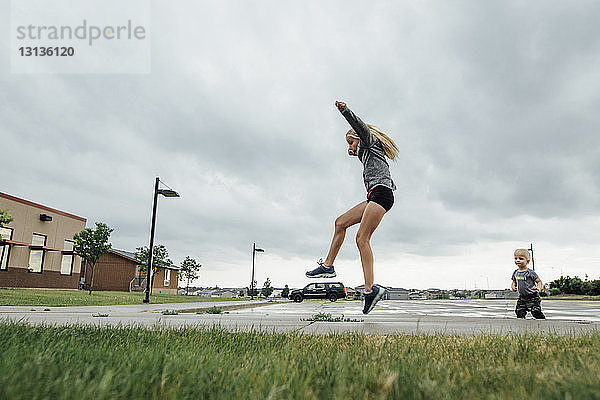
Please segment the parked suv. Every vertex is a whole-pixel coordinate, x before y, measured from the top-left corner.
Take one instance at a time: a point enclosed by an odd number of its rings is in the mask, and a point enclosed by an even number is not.
[[[346,294],[345,286],[340,282],[328,282],[326,283],[313,283],[309,284],[302,289],[295,289],[289,294],[289,298],[296,302],[302,302],[305,298],[310,299],[315,298],[328,299],[333,302],[340,298],[345,298]]]

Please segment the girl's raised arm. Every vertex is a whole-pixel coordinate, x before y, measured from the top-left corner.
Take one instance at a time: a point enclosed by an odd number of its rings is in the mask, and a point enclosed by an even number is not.
[[[371,146],[373,139],[373,137],[367,125],[358,117],[350,110],[344,102],[336,101],[335,104],[338,109],[346,119],[350,125],[359,137],[362,142],[367,146]]]

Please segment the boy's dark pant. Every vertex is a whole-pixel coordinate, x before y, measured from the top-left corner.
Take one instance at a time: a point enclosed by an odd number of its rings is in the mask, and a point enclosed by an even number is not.
[[[527,311],[530,311],[533,317],[537,319],[545,319],[545,315],[542,313],[541,306],[541,300],[540,296],[536,294],[536,295],[528,297],[520,296],[517,301],[515,312],[518,318],[525,318]]]

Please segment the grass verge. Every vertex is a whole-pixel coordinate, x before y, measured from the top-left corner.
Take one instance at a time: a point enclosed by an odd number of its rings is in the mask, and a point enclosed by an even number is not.
[[[63,327],[30,326],[16,323],[0,323],[0,368],[6,373],[0,374],[0,399],[58,398],[63,399],[258,399],[262,398],[327,399],[365,398],[376,399],[416,398],[421,399],[531,399],[600,398],[600,333],[572,337],[548,335],[513,335],[449,336],[445,335],[393,336],[339,335],[317,336],[295,334],[233,333],[218,329],[186,329],[75,326]]]
[[[138,292],[130,292],[102,291],[94,292],[90,295],[88,291],[69,290],[28,289],[20,288],[0,288],[0,305],[33,306],[50,306],[54,307],[63,306],[88,306],[141,304],[145,294]],[[150,294],[152,304],[176,303],[222,301],[231,300],[241,300],[237,299],[208,298],[196,296],[186,296],[159,294]]]
[[[600,296],[578,295],[562,294],[564,295],[559,295],[551,296],[543,298],[543,299],[554,300],[585,300],[600,301]]]

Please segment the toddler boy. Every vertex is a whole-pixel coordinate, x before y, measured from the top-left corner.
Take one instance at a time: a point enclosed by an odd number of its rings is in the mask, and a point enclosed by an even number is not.
[[[517,302],[515,311],[517,318],[525,319],[526,311],[530,311],[534,318],[539,319],[545,319],[545,315],[541,311],[541,300],[539,293],[542,289],[542,284],[541,280],[535,271],[529,270],[527,266],[530,260],[530,254],[528,249],[517,249],[514,253],[514,260],[518,269],[513,272],[512,278],[511,290],[519,292],[519,297]]]

